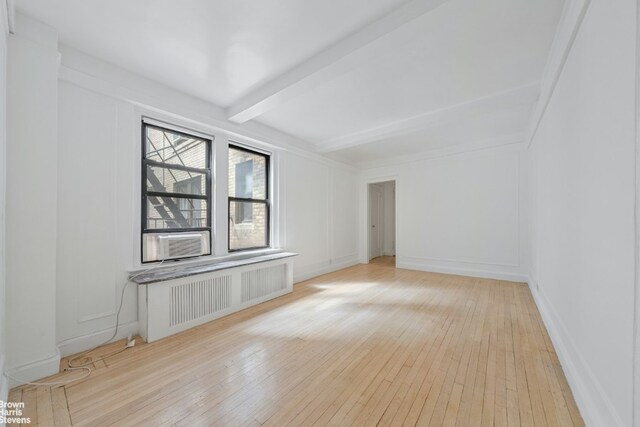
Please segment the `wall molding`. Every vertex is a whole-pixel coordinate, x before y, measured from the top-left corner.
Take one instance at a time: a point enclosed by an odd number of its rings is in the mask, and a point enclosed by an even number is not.
[[[588,426],[616,426],[623,427],[624,423],[615,410],[613,405],[595,376],[582,356],[556,311],[535,280],[530,275],[527,281],[537,307],[548,332],[572,391],[580,412]]]
[[[6,371],[9,376],[8,380],[10,388],[20,385],[26,382],[34,381],[59,373],[60,369],[60,361],[61,357],[60,353],[56,348],[56,353],[53,355],[43,359],[33,362],[17,366],[18,367],[8,368]]]
[[[403,260],[410,263],[438,262],[467,264],[474,265],[492,266],[499,267],[505,267],[518,268],[521,266],[517,263],[500,262],[484,261],[479,261],[460,259],[449,258],[429,257],[403,257]]]
[[[565,4],[543,73],[540,88],[540,97],[532,116],[527,134],[527,146],[531,145],[546,111],[561,75],[574,42],[592,0],[568,0]]]
[[[538,98],[540,86],[539,82],[532,82],[527,84],[474,99],[392,122],[373,128],[322,141],[316,144],[317,151],[323,153],[354,147],[381,140],[406,135],[445,124],[460,121],[479,115],[513,110],[514,108],[533,105]]]
[[[116,326],[110,327],[110,328],[76,337],[60,342],[57,346],[59,355],[64,357],[82,352],[103,344],[112,336]],[[138,334],[138,320],[131,322],[120,324],[118,328],[118,332],[114,340],[115,341],[126,338],[130,335],[134,336]]]
[[[329,262],[316,264],[301,268],[296,268],[294,261],[294,284],[296,284],[313,278],[319,276],[330,273],[353,266],[360,263],[357,254],[347,256],[335,259]]]
[[[505,267],[495,266],[499,268],[494,270],[478,268],[463,267],[454,265],[448,266],[435,264],[426,259],[421,259],[419,262],[417,258],[411,257],[409,262],[406,257],[397,257],[397,268],[437,273],[456,275],[470,277],[508,281],[522,283],[526,283],[528,279],[527,275],[522,273],[516,272],[499,271],[501,267],[503,271]]]
[[[488,150],[497,149],[509,145],[517,147],[519,149],[523,147],[527,136],[523,133],[517,133],[468,143],[458,144],[453,146],[438,149],[428,150],[421,153],[409,155],[392,157],[385,159],[373,161],[356,163],[364,171],[365,170],[416,163],[438,158],[462,155]]]

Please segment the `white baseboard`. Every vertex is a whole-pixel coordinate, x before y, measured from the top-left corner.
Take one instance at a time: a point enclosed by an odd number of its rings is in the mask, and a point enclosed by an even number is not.
[[[114,327],[108,329],[69,339],[58,343],[58,349],[61,356],[64,357],[82,352],[103,344],[112,336],[115,329]],[[126,338],[130,335],[137,335],[139,331],[138,325],[138,321],[134,321],[126,324],[121,324],[118,329],[118,332],[114,340],[117,340]]]
[[[354,256],[345,257],[334,260],[330,263],[311,266],[306,268],[301,271],[295,271],[299,269],[294,265],[294,284],[325,274],[337,271],[360,263],[357,255],[352,255]]]
[[[56,348],[56,354],[41,360],[34,362],[7,369],[9,388],[12,388],[25,383],[35,381],[55,374],[60,371],[60,361],[61,357],[59,352]]]
[[[530,278],[528,283],[538,309],[548,332],[581,414],[587,426],[618,426],[623,427],[625,424],[615,410],[615,408],[573,341],[563,322],[535,280]]]
[[[396,264],[397,268],[439,273],[481,278],[518,282],[526,283],[529,277],[525,274],[504,272],[499,271],[483,270],[471,268],[466,268],[451,266],[444,266],[423,262],[409,262],[398,259]]]

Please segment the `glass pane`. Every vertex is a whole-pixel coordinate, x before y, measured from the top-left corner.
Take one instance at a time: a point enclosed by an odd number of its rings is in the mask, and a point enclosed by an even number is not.
[[[145,142],[146,146],[146,158],[153,161],[202,169],[207,168],[207,141],[199,138],[187,136],[163,129],[147,126]]]
[[[194,228],[207,227],[207,201],[199,199],[179,198],[147,196],[147,212],[146,229],[189,228]]]
[[[252,153],[230,147],[229,148],[229,196],[243,198],[266,199],[267,191],[267,156]]]
[[[190,172],[175,169],[152,166],[147,166],[147,191],[166,192],[193,195],[206,195],[206,185],[207,183],[206,174]]]
[[[267,246],[267,227],[266,206],[264,203],[252,202],[237,202],[231,201],[229,209],[229,250],[235,250]]]

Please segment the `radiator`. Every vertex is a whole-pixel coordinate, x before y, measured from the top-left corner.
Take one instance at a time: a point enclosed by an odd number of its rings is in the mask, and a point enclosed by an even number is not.
[[[236,267],[210,273],[201,274],[145,285],[138,285],[138,300],[140,333],[147,343],[188,329],[291,292],[293,288],[293,280],[292,263],[290,259],[282,259],[267,262]]]

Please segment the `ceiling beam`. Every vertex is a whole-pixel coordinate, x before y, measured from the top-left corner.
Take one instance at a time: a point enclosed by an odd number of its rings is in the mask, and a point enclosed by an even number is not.
[[[410,0],[390,13],[358,30],[304,62],[277,77],[273,80],[244,97],[227,109],[228,119],[237,123],[244,123],[309,90],[340,75],[355,64],[361,63],[360,59],[367,56],[364,48],[397,29],[429,12],[448,0]]]
[[[541,81],[540,100],[532,114],[527,137],[528,147],[532,143],[561,75],[580,28],[591,3],[591,0],[569,0],[565,4],[547,60]]]
[[[518,87],[440,109],[431,111],[415,116],[403,119],[370,129],[341,136],[316,143],[316,150],[321,153],[326,153],[390,138],[409,134],[436,126],[458,120],[463,120],[471,116],[499,111],[525,105],[533,105],[537,100],[539,93],[539,83],[535,82]]]

